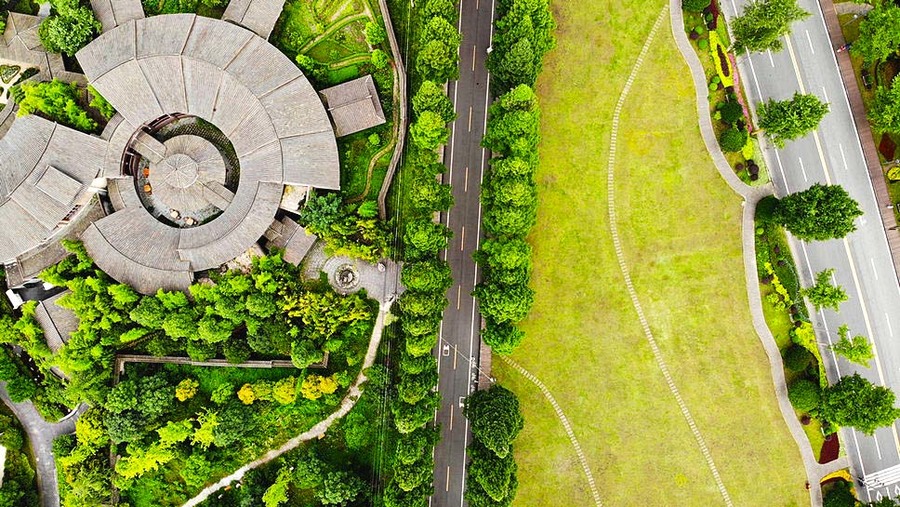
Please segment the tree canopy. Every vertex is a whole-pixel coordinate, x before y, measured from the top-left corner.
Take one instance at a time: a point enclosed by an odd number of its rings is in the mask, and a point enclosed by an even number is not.
[[[892,2],[874,2],[874,8],[865,15],[859,24],[859,36],[853,43],[850,50],[852,54],[861,57],[866,64],[872,64],[886,59],[897,52],[900,47],[900,8]]]
[[[849,327],[845,324],[839,328],[838,332],[840,340],[829,347],[832,351],[851,362],[867,367],[869,366],[869,362],[875,357],[871,344],[866,337],[859,335],[850,337],[849,332]]]
[[[770,100],[759,107],[759,126],[765,130],[767,136],[778,148],[783,148],[786,141],[794,140],[804,136],[815,129],[829,110],[829,106],[812,94],[801,94],[797,92],[790,100],[780,101]]]
[[[845,376],[836,384],[825,389],[822,394],[822,400],[819,410],[820,415],[829,422],[838,426],[847,426],[852,427],[868,435],[872,435],[878,428],[891,425],[900,415],[900,409],[894,408],[895,394],[888,388],[874,385],[858,374],[850,376]]]
[[[840,185],[824,185],[817,183],[808,189],[790,194],[779,201],[774,213],[773,218],[795,236],[804,241],[823,240],[842,238],[856,229],[854,220],[863,214],[857,202]]]
[[[472,393],[466,400],[464,411],[465,416],[469,419],[474,437],[488,449],[502,459],[510,452],[511,444],[523,427],[524,421],[519,408],[519,401],[515,394],[500,385],[494,385],[489,389]]]
[[[768,50],[778,51],[782,49],[781,37],[790,33],[792,23],[805,19],[810,14],[798,6],[797,0],[753,0],[744,7],[742,13],[731,21],[732,32],[734,37],[733,50],[739,54],[747,52],[760,52]]]
[[[51,15],[42,21],[39,28],[39,37],[41,42],[48,51],[73,56],[83,47],[88,44],[101,29],[101,25],[89,7],[80,5],[79,0],[51,0]]]
[[[867,116],[873,128],[880,133],[896,133],[900,132],[900,86],[895,85],[896,77],[889,87],[882,86],[878,86],[875,91],[873,99],[870,102],[867,112]]]
[[[827,269],[817,273],[814,285],[808,288],[802,289],[802,293],[818,311],[824,308],[828,308],[837,311],[840,304],[848,299],[846,291],[840,286],[832,284],[832,276],[835,269]]]

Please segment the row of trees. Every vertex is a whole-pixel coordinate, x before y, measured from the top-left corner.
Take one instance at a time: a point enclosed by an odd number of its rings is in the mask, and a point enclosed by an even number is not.
[[[384,506],[389,507],[425,507],[433,490],[434,465],[433,448],[439,437],[431,423],[441,397],[434,389],[438,382],[437,363],[432,352],[438,341],[438,331],[444,310],[448,303],[446,292],[452,284],[451,270],[447,262],[440,259],[439,253],[446,248],[451,235],[449,228],[434,221],[435,213],[448,211],[453,203],[450,187],[438,181],[445,168],[438,160],[437,152],[448,140],[450,132],[446,125],[456,118],[454,106],[444,90],[444,84],[458,75],[458,51],[460,35],[456,28],[458,13],[456,2],[451,0],[427,0],[416,5],[414,15],[415,23],[410,37],[417,39],[413,83],[419,83],[412,98],[412,122],[409,128],[409,146],[403,169],[404,178],[411,178],[403,208],[405,212],[402,225],[402,256],[406,260],[400,276],[406,291],[399,300],[401,340],[398,368],[395,373],[396,394],[390,402],[397,442],[392,463],[392,476],[384,490]]]
[[[483,224],[488,238],[474,257],[483,270],[483,281],[476,287],[475,294],[486,323],[482,338],[497,353],[510,354],[523,340],[524,335],[517,325],[530,311],[534,296],[529,284],[532,269],[531,248],[524,240],[536,221],[537,196],[534,174],[537,167],[540,112],[537,98],[532,88],[543,65],[543,56],[556,44],[552,33],[555,25],[547,0],[507,0],[499,3],[494,44],[487,65],[494,79],[494,90],[502,93],[489,109],[489,119],[483,145],[495,153],[482,185]]]
[[[524,426],[524,420],[519,409],[519,401],[514,393],[498,385],[494,385],[489,389],[473,393],[466,400],[464,413],[471,425],[473,440],[468,449],[470,461],[467,471],[467,484],[465,498],[472,507],[507,507],[512,504],[518,487],[517,468],[514,458],[512,444]]]
[[[880,1],[874,3],[874,7],[859,24],[859,36],[850,49],[854,55],[861,57],[866,65],[876,65],[885,60],[897,57],[900,46],[900,7],[892,2]],[[882,133],[900,133],[900,87],[893,81],[886,86],[881,83],[882,77],[877,75],[879,82],[873,98],[868,105],[867,116],[874,129]]]

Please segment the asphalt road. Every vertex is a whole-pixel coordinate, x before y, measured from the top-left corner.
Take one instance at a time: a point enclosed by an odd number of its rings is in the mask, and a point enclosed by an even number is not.
[[[484,62],[491,42],[494,0],[461,0],[459,29],[463,36],[460,51],[460,78],[450,84],[448,92],[455,105],[458,117],[452,126],[452,134],[444,154],[444,162],[448,170],[443,176],[444,183],[451,183],[455,206],[440,218],[453,232],[453,238],[443,255],[452,268],[454,284],[446,296],[450,303],[444,314],[436,356],[440,375],[438,388],[442,397],[442,405],[435,416],[441,428],[441,439],[435,450],[435,491],[430,505],[438,507],[456,507],[464,504],[466,447],[471,437],[468,421],[462,415],[461,402],[474,388],[480,339],[480,317],[475,300],[471,295],[478,280],[479,272],[471,256],[479,246],[481,237],[480,187],[489,154],[481,145],[484,133],[489,95],[489,78]]]
[[[757,53],[740,59],[750,75],[743,76],[745,90],[756,104],[761,99],[787,100],[796,91],[813,94],[830,103],[830,111],[815,133],[788,144],[782,150],[769,150],[770,171],[779,195],[802,190],[817,182],[842,185],[860,204],[865,214],[857,222],[857,230],[842,240],[808,243],[792,240],[799,269],[805,285],[810,285],[815,272],[835,267],[835,280],[849,293],[849,300],[842,304],[839,313],[827,310],[812,316],[820,343],[830,344],[836,341],[839,325],[848,324],[853,335],[860,334],[872,339],[878,357],[866,368],[851,364],[828,351],[825,358],[826,366],[832,379],[857,372],[877,385],[885,385],[900,394],[900,289],[864,160],[861,147],[820,7],[815,0],[800,0],[798,4],[813,15],[794,25],[782,51],[777,53]],[[872,438],[848,429],[842,431],[842,442],[858,475],[867,475],[900,464],[900,442],[896,425],[878,430]],[[867,500],[900,495],[900,486],[890,484],[885,487],[863,492]],[[723,0],[723,9],[731,17],[747,0]]]

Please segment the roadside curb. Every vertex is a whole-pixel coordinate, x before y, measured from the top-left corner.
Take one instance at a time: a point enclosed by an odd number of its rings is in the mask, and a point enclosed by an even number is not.
[[[748,300],[754,328],[768,359],[776,397],[782,416],[797,446],[804,464],[809,485],[811,505],[817,507],[822,505],[822,493],[819,483],[822,476],[821,467],[814,456],[809,442],[787,396],[787,389],[782,358],[776,342],[764,319],[757,275],[755,252],[755,208],[760,199],[775,193],[771,183],[761,187],[750,187],[740,180],[727,162],[715,136],[708,108],[706,77],[700,61],[683,30],[684,22],[680,0],[670,0],[671,27],[677,48],[690,69],[692,78],[695,86],[699,127],[707,149],[719,173],[733,191],[742,197],[742,247]]]

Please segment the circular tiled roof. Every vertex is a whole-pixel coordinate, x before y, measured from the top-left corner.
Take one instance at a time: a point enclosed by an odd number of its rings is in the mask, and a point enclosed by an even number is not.
[[[109,140],[102,174],[110,179],[110,195],[118,211],[92,225],[82,236],[86,246],[101,268],[117,279],[146,292],[159,288],[185,288],[195,271],[215,268],[246,251],[267,231],[280,204],[285,184],[338,190],[340,179],[337,147],[331,123],[317,93],[293,62],[262,38],[241,27],[219,20],[185,14],[159,16],[128,22],[108,31],[76,54],[88,80],[120,113],[104,134]],[[239,181],[233,194],[221,191],[222,161],[202,141],[183,143],[179,136],[169,140],[148,173],[150,191],[174,211],[195,209],[206,202],[224,208],[216,218],[195,227],[183,228],[157,221],[141,203],[131,176],[123,171],[123,162],[136,134],[153,128],[153,123],[171,115],[194,115],[214,125],[230,142],[239,165]],[[210,181],[220,185],[210,191]]]

